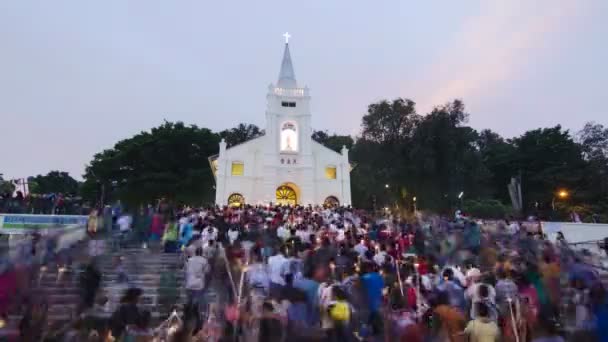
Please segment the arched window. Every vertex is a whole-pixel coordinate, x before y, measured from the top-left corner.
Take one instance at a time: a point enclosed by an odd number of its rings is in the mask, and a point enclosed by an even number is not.
[[[280,150],[283,152],[298,152],[298,136],[297,127],[295,123],[291,122],[286,122],[281,126],[280,139]]]
[[[245,204],[245,200],[243,196],[241,194],[237,193],[232,193],[228,198],[228,206],[233,207],[240,207],[244,205]]]

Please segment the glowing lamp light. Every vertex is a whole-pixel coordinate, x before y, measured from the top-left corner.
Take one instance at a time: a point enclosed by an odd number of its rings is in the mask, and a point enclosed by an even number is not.
[[[568,197],[569,195],[569,193],[565,190],[560,190],[558,193],[558,197],[563,199]]]

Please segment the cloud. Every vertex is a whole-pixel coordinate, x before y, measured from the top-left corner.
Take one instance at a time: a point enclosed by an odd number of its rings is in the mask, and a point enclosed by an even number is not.
[[[435,63],[431,63],[427,78],[421,86],[426,96],[422,95],[420,103],[424,109],[447,102],[455,98],[462,98],[466,100],[472,97],[478,97],[493,84],[512,78],[525,61],[534,58],[535,49],[544,44],[552,32],[564,25],[572,24],[570,19],[580,8],[575,1],[532,2],[524,0],[511,0],[507,1],[489,1],[479,15],[472,17],[454,37],[451,44],[442,49],[442,54]]]

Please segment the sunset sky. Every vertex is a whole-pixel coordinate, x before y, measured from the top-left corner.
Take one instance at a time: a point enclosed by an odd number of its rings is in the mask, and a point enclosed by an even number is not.
[[[608,91],[608,0],[384,1],[199,1],[134,0],[64,1],[5,0],[0,2],[0,171],[7,178],[26,177],[55,169],[68,171],[78,180],[94,154],[133,134],[161,124],[163,120],[188,122],[220,131],[243,122],[264,126],[265,97],[268,84],[277,80],[286,30],[291,34],[290,47],[298,82],[311,88],[314,129],[356,135],[368,105],[376,100],[406,97],[416,101],[420,114],[457,97],[464,101],[471,116],[469,124],[477,129],[490,128],[509,138],[530,129],[560,124],[576,132],[589,120],[608,125],[606,102]]]

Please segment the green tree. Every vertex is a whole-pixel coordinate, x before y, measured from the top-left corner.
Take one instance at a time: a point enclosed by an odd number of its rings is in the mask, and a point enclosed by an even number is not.
[[[412,136],[415,129],[421,118],[416,112],[414,101],[408,99],[398,98],[392,101],[385,100],[369,105],[367,114],[362,119],[362,139],[383,144],[392,144],[401,142]]]
[[[409,146],[409,159],[411,163],[411,171],[410,176],[413,182],[412,186],[420,201],[420,206],[437,210],[445,210],[459,204],[458,196],[462,191],[467,198],[483,198],[489,196],[490,179],[491,175],[483,163],[477,143],[479,135],[474,129],[464,125],[468,117],[463,103],[458,99],[443,106],[434,108],[432,112],[425,116],[416,129]]]
[[[61,171],[51,171],[45,175],[38,175],[34,177],[28,177],[29,192],[36,194],[41,194],[60,193],[73,196],[79,194],[79,182],[70,176],[69,173]]]
[[[521,136],[512,140],[516,150],[516,157],[513,163],[514,169],[520,170],[522,178],[522,189],[524,205],[530,210],[537,206],[541,209],[549,209],[550,205],[559,189],[567,189],[570,194],[570,201],[580,201],[585,187],[593,185],[584,185],[584,173],[586,169],[586,164],[583,158],[581,146],[574,141],[567,130],[563,130],[559,125],[552,128],[537,129],[526,132]]]
[[[246,124],[242,123],[237,126],[233,128],[224,130],[219,132],[219,136],[224,139],[229,147],[240,144],[263,135],[265,130],[261,130],[258,126],[251,124]]]
[[[489,190],[493,198],[499,199],[506,203],[510,203],[510,198],[508,193],[507,186],[513,177],[518,175],[519,173],[514,164],[517,152],[515,146],[510,142],[505,140],[498,134],[488,129],[480,131],[477,141],[477,145],[481,154],[482,162],[489,171],[491,175],[491,187]]]
[[[592,204],[591,211],[608,213],[608,129],[602,125],[594,123],[587,123],[581,131],[577,135],[578,141],[583,152],[583,157],[587,162],[587,168],[585,174],[585,181],[589,186],[585,188],[584,193],[587,203]]]
[[[4,180],[3,176],[4,175],[0,174],[0,196],[6,193],[13,193],[15,189],[15,185],[10,181],[8,180]]]
[[[314,131],[312,135],[312,139],[317,142],[339,153],[341,152],[343,146],[350,150],[354,144],[353,138],[349,135],[340,135],[334,134],[330,135],[325,131]]]
[[[367,113],[362,119],[362,129],[361,136],[352,148],[351,157],[352,162],[355,167],[351,174],[351,182],[353,202],[357,207],[370,208],[375,204],[376,208],[397,205],[403,205],[406,195],[410,193],[409,188],[412,183],[410,176],[411,170],[408,153],[410,140],[422,119],[416,112],[415,103],[408,99],[398,98],[392,101],[385,100],[369,105]]]
[[[219,136],[208,129],[185,125],[181,122],[166,122],[148,132],[142,132],[131,138],[120,141],[112,148],[96,154],[86,169],[83,191],[91,201],[98,202],[103,190],[105,199],[119,198],[131,204],[149,203],[161,198],[177,203],[203,204],[212,201],[214,182],[207,157],[218,152]]]

